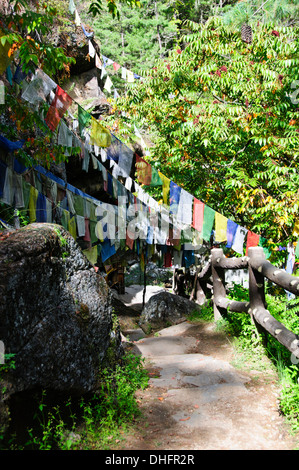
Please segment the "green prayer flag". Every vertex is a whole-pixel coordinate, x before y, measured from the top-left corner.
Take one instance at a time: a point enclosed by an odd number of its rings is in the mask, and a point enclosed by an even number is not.
[[[74,205],[75,212],[77,215],[84,216],[84,202],[82,197],[78,195],[74,195],[73,197]]]
[[[260,237],[259,244],[263,249],[266,259],[267,259],[271,256],[271,252],[268,246],[267,245],[267,239],[263,238],[265,237]]]
[[[96,243],[98,240],[96,233],[96,228],[97,222],[92,220],[89,220],[90,230],[91,243]]]
[[[78,114],[79,132],[82,137],[82,133],[89,123],[91,119],[91,114],[86,111],[79,105],[78,106]]]
[[[152,174],[151,181],[150,185],[153,186],[162,186],[163,183],[161,179],[157,170],[153,167],[152,168]]]
[[[22,180],[23,191],[24,205],[24,207],[27,211],[29,206],[30,191],[30,187],[31,187],[30,183],[26,182],[24,178]]]
[[[204,211],[204,215],[202,232],[202,236],[205,241],[209,241],[210,239],[212,228],[213,230],[215,215],[215,210],[214,210],[206,205],[205,204]]]
[[[297,244],[295,250],[295,255],[298,259],[299,255],[299,240],[298,238]]]
[[[69,211],[68,211],[64,209],[62,211],[61,221],[61,225],[66,229],[64,230],[69,230],[69,225],[70,215]]]

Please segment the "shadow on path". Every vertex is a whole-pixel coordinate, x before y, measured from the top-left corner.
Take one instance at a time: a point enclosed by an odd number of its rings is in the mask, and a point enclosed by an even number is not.
[[[293,450],[297,442],[289,434],[284,420],[279,413],[277,403],[278,393],[277,378],[272,369],[261,372],[254,370],[238,370],[230,364],[235,354],[226,336],[215,331],[213,324],[185,322],[162,330],[156,336],[144,337],[134,342],[135,353],[143,355],[150,377],[150,386],[144,391],[138,391],[137,397],[143,416],[133,435],[127,437],[124,449],[165,450]]]

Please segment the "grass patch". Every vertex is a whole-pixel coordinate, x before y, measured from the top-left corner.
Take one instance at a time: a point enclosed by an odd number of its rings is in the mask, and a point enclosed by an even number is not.
[[[122,359],[121,363],[115,365],[111,368],[107,368],[101,371],[98,391],[92,395],[58,402],[57,397],[49,397],[47,391],[42,391],[35,403],[32,421],[28,422],[22,436],[18,435],[14,432],[2,437],[0,450],[103,450],[119,444],[125,433],[136,419],[140,418],[140,413],[135,395],[136,390],[146,388],[148,384],[148,374],[143,365],[143,359],[139,356],[128,353]]]

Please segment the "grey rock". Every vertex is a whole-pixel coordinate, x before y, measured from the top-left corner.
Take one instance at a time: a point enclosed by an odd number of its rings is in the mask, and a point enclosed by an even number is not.
[[[186,316],[195,310],[200,310],[200,306],[192,301],[189,300],[178,295],[173,294],[167,291],[164,291],[152,296],[145,306],[141,314],[140,323],[141,328],[147,332],[149,327],[156,329],[166,324],[169,325],[174,325],[186,320]]]
[[[6,392],[2,399],[3,403],[13,393],[33,389],[37,387],[75,394],[82,394],[96,390],[100,368],[104,366],[113,349],[114,358],[122,355],[121,337],[117,328],[113,328],[111,293],[103,277],[97,273],[82,252],[74,239],[60,225],[42,223],[30,225],[14,232],[0,244],[0,326],[0,338],[5,344],[5,353],[14,354],[15,368],[8,371],[5,377]]]

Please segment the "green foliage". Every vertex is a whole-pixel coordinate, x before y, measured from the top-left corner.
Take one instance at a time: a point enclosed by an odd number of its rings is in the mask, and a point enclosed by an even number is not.
[[[236,3],[233,7],[228,9],[224,14],[223,17],[225,24],[233,24],[239,27],[244,23],[249,24],[253,24],[258,20],[264,23],[270,22],[274,22],[275,24],[288,26],[297,22],[299,18],[298,0],[267,0],[266,2],[263,0],[255,0],[250,2],[242,1]]]
[[[95,0],[90,4],[89,9],[89,13],[92,13],[93,16],[101,15],[103,11],[103,4],[102,0]],[[120,18],[119,7],[116,1],[114,0],[107,0],[107,5],[106,5],[109,12],[112,16],[114,18]],[[140,1],[138,0],[119,0],[118,4],[119,3],[123,3],[126,4],[131,7],[135,6],[140,7]]]
[[[292,365],[283,370],[283,374],[281,379],[282,385],[282,389],[280,397],[280,408],[282,412],[288,419],[294,431],[298,432],[299,428],[299,394],[298,373],[298,369],[297,365]]]
[[[92,417],[88,410],[89,421],[89,426],[95,426],[104,416],[105,422],[113,422],[119,425],[124,421],[130,420],[138,415],[139,411],[134,395],[137,390],[146,388],[148,384],[148,376],[143,367],[144,360],[138,356],[131,354],[124,357],[123,364],[117,364],[114,369],[107,369],[102,372],[100,378],[101,385],[99,391],[94,396],[90,403],[91,409],[93,410]]]
[[[281,392],[279,400],[280,404],[280,410],[286,417],[295,431],[299,431],[299,387],[298,383],[299,377],[298,360],[293,358],[290,352],[274,338],[270,335],[266,333],[266,347],[262,346],[261,341],[258,341],[249,315],[242,313],[238,314],[229,311],[226,319],[221,321],[221,329],[225,330],[227,334],[234,338],[236,347],[244,353],[250,362],[256,362],[255,368],[259,368],[259,363],[262,364],[262,355],[266,354],[275,366],[279,377]],[[266,297],[267,308],[272,316],[282,323],[285,327],[296,334],[299,334],[298,298],[288,300],[286,294],[280,294],[272,295],[267,292]],[[240,301],[248,301],[248,291],[241,286],[235,285],[230,291],[228,297]]]
[[[142,76],[144,72],[152,68],[157,57],[165,57],[168,50],[173,46],[177,30],[175,22],[173,21],[172,11],[169,10],[169,2],[164,0],[143,0],[139,8],[132,8],[128,4],[124,3],[119,6],[119,14],[118,18],[113,18],[109,11],[104,11],[98,16],[92,19],[92,26],[95,32],[95,37],[101,45],[102,53],[116,62]],[[112,65],[107,68],[109,74],[113,77],[113,83],[119,92],[124,91],[126,83],[120,76],[120,71],[115,73]],[[88,22],[89,16],[82,11],[81,16]]]
[[[142,358],[132,354],[128,354],[123,357],[122,361],[113,367],[104,369],[100,373],[98,391],[91,396],[87,396],[75,399],[69,399],[59,403],[57,399],[50,398],[47,391],[43,390],[37,403],[32,425],[27,430],[28,436],[25,442],[18,436],[11,436],[2,443],[1,449],[17,449],[24,450],[28,449],[41,450],[104,449],[109,443],[111,446],[111,438],[119,436],[120,429],[125,427],[140,414],[136,400],[135,393],[138,389],[146,388],[148,384],[148,375],[144,367]]]
[[[200,310],[196,309],[188,315],[188,320],[191,321],[209,322],[213,321],[214,317],[213,307],[212,300],[208,299],[205,304],[200,307]]]
[[[135,123],[142,132],[150,137],[153,144],[149,161],[165,175],[219,212],[276,243],[291,240],[294,222],[298,215],[297,193],[298,183],[298,160],[299,138],[297,130],[298,110],[291,96],[294,83],[298,76],[298,51],[297,28],[279,27],[273,24],[255,24],[252,45],[241,41],[240,31],[224,25],[220,17],[212,17],[203,25],[188,24],[194,31],[184,38],[185,49],[172,50],[167,60],[158,61],[148,74],[143,84],[131,86],[126,97],[117,105],[130,115],[130,124]]]
[[[7,353],[5,354],[4,355],[4,362],[2,357],[0,357],[1,358],[0,371],[0,378],[2,373],[3,374],[4,374],[11,370],[15,369],[15,354],[11,353]]]
[[[18,55],[22,62],[23,70],[27,72],[34,66],[40,67],[50,76],[56,75],[58,70],[61,70],[73,63],[74,59],[66,56],[64,51],[61,47],[57,47],[48,42],[44,39],[52,30],[56,16],[57,10],[48,4],[44,3],[41,7],[39,5],[34,10],[27,0],[10,0],[13,12],[5,17],[4,35],[0,38],[3,45],[7,42],[10,44],[9,56],[13,56],[17,51]],[[35,37],[42,38],[41,40],[34,39]]]

